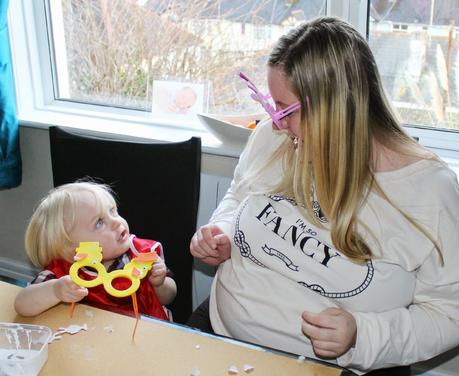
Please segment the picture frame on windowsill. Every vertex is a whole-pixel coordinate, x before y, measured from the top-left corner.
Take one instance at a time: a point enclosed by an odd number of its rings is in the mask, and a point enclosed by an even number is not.
[[[164,116],[171,117],[183,120],[187,118],[195,120],[196,114],[207,111],[208,107],[208,83],[204,82],[199,82],[172,80],[154,80],[152,92],[152,115],[164,117]]]

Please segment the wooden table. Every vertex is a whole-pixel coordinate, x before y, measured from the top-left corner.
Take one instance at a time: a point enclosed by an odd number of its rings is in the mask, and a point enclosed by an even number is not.
[[[183,326],[156,320],[139,321],[135,339],[130,340],[136,319],[80,304],[76,305],[73,320],[70,316],[69,304],[60,304],[34,318],[28,318],[17,315],[13,306],[14,299],[20,287],[0,281],[0,321],[42,325],[49,326],[54,333],[60,327],[66,327],[72,324],[87,324],[88,330],[72,335],[64,334],[62,339],[49,344],[49,355],[40,375],[98,375],[147,376],[151,375],[172,376],[189,376],[195,368],[200,370],[200,376],[209,376],[228,375],[228,368],[233,365],[239,369],[238,375],[263,376],[323,376],[339,376],[341,372],[340,368],[307,360],[302,362],[296,357],[267,350],[260,347],[201,333]],[[246,374],[243,370],[244,364],[251,364],[254,368],[252,372]]]

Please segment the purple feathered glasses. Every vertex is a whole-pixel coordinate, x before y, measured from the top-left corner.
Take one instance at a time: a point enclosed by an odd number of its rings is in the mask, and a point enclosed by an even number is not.
[[[281,120],[295,111],[301,108],[301,105],[299,101],[294,103],[283,109],[277,112],[268,100],[272,97],[269,93],[266,95],[262,94],[248,77],[244,73],[240,72],[239,75],[242,79],[246,81],[248,88],[252,90],[251,98],[260,103],[271,118],[274,124],[278,129],[282,129]]]

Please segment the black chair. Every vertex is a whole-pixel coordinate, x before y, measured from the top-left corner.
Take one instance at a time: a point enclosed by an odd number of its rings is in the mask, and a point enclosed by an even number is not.
[[[200,138],[194,137],[182,142],[156,142],[128,141],[90,135],[82,135],[77,131],[51,126],[49,132],[54,187],[88,177],[111,186],[117,195],[120,214],[128,221],[131,231],[139,237],[153,239],[161,242],[163,246],[167,265],[172,271],[177,285],[177,297],[169,307],[172,311],[174,322],[185,323],[192,310],[192,278],[193,258],[189,251],[189,242],[196,229],[197,214],[200,188],[201,144]]]

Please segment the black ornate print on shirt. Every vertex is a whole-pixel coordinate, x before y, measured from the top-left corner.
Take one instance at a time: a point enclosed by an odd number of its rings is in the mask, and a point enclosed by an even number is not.
[[[247,258],[256,264],[262,267],[266,268],[266,266],[262,263],[255,257],[251,254],[251,250],[250,246],[246,241],[244,232],[240,230],[239,226],[241,213],[243,212],[248,203],[248,199],[246,201],[240,210],[236,220],[234,239],[235,244],[239,249],[242,256]]]
[[[299,267],[293,263],[293,261],[287,256],[283,253],[276,249],[269,247],[265,244],[262,248],[262,249],[267,255],[276,257],[283,262],[290,269],[294,271],[298,271]]]
[[[318,201],[314,200],[312,202],[312,207],[314,214],[318,220],[322,223],[326,223],[328,222],[324,215],[323,216],[323,212],[322,212]]]
[[[276,202],[285,201],[289,202],[292,206],[297,206],[297,204],[295,200],[291,198],[280,195],[268,195],[269,198]]]
[[[315,217],[322,223],[327,223],[327,219],[326,219],[321,210],[319,202],[315,199],[315,195],[313,191],[311,204]],[[280,195],[268,195],[269,198],[276,202],[285,201],[289,202],[289,203],[294,206],[298,206],[295,200],[289,197],[287,197]]]
[[[284,274],[302,286],[325,297],[335,299],[349,298],[358,295],[369,287],[374,275],[374,267],[371,260],[352,271],[351,285],[333,283],[329,284],[328,279],[313,278],[314,273],[308,273],[309,264],[313,270],[322,267],[339,274],[342,267],[350,268],[339,251],[328,245],[318,230],[302,217],[299,211],[299,217],[290,217],[290,214],[282,214],[284,209],[278,212],[277,203],[282,202],[293,208],[298,205],[293,200],[279,195],[265,195],[266,201],[259,198],[252,199],[248,198],[242,204],[237,214],[235,228],[234,242],[243,257],[257,265]],[[269,232],[260,231],[252,227],[251,233],[245,233],[244,223],[253,219]],[[302,253],[307,259],[299,258],[298,252]],[[260,202],[252,207],[252,202]],[[305,260],[311,260],[315,264],[311,264]]]
[[[314,188],[313,187],[311,194],[311,202],[313,211],[316,218],[322,223],[328,223],[328,222],[323,213],[321,210],[320,205],[317,199]]]
[[[357,287],[351,290],[343,292],[327,292],[324,288],[317,284],[308,284],[304,282],[300,281],[298,283],[303,286],[309,289],[318,293],[323,296],[330,298],[337,299],[347,298],[358,295],[366,289],[369,285],[373,277],[374,273],[374,267],[371,260],[367,260],[367,273],[365,278],[363,282]]]

